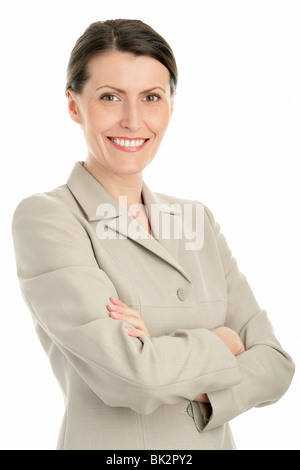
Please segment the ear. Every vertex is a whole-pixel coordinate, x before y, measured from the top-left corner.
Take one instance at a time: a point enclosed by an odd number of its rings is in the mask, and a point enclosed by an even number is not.
[[[170,106],[170,118],[172,117],[174,108],[174,95],[171,99]]]
[[[70,89],[68,91],[67,89],[68,108],[71,119],[75,122],[79,124],[81,124],[82,123],[78,105],[78,99],[75,93]]]
[[[174,96],[171,102],[171,116],[173,114],[174,106]]]

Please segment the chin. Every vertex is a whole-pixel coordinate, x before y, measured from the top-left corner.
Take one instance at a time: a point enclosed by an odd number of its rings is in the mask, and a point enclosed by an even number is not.
[[[115,172],[120,174],[127,175],[140,174],[147,167],[150,162],[145,163],[141,165],[141,162],[122,162],[122,165],[120,165],[114,168]]]

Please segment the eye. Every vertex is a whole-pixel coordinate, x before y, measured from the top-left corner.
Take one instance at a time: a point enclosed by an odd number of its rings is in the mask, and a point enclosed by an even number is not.
[[[100,100],[112,102],[118,100],[118,99],[115,95],[107,93],[105,94],[103,94],[100,98]]]
[[[159,95],[153,94],[149,94],[151,95],[147,95],[145,98],[145,101],[148,102],[155,102],[159,100],[160,99]]]

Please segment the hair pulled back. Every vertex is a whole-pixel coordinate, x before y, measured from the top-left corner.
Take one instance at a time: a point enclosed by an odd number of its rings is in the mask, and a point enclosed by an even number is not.
[[[113,20],[99,21],[91,24],[77,41],[71,53],[67,70],[67,77],[66,90],[71,89],[76,93],[80,94],[83,88],[85,83],[89,78],[87,65],[90,59],[97,54],[111,50],[126,52],[139,56],[149,56],[159,61],[169,70],[170,78],[171,95],[175,94],[178,78],[178,73],[175,58],[171,48],[164,38],[148,25],[139,20],[119,19]]]

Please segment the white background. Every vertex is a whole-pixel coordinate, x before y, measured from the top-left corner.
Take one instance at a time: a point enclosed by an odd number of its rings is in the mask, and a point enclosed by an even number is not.
[[[1,172],[1,291],[0,368],[1,372],[0,403],[0,449],[54,449],[64,409],[62,395],[36,336],[30,314],[21,296],[17,279],[11,235],[11,218],[18,201],[36,192],[43,192],[65,183],[75,161],[86,159],[85,143],[80,128],[69,119],[64,92],[66,67],[70,52],[76,40],[91,22],[112,18],[136,18],[145,21],[165,37],[172,47],[178,62],[179,78],[174,114],[168,132],[155,160],[145,171],[144,178],[152,190],[203,201],[213,211],[242,270],[246,275],[261,306],[267,310],[279,340],[298,365],[300,357],[299,342],[300,232],[299,228],[300,86],[300,2],[291,0],[196,0],[108,1],[78,0],[40,1],[2,0],[0,8],[1,60],[0,64]],[[299,378],[297,372],[288,393],[276,405],[249,411],[231,422],[238,449],[300,449],[299,417]]]

